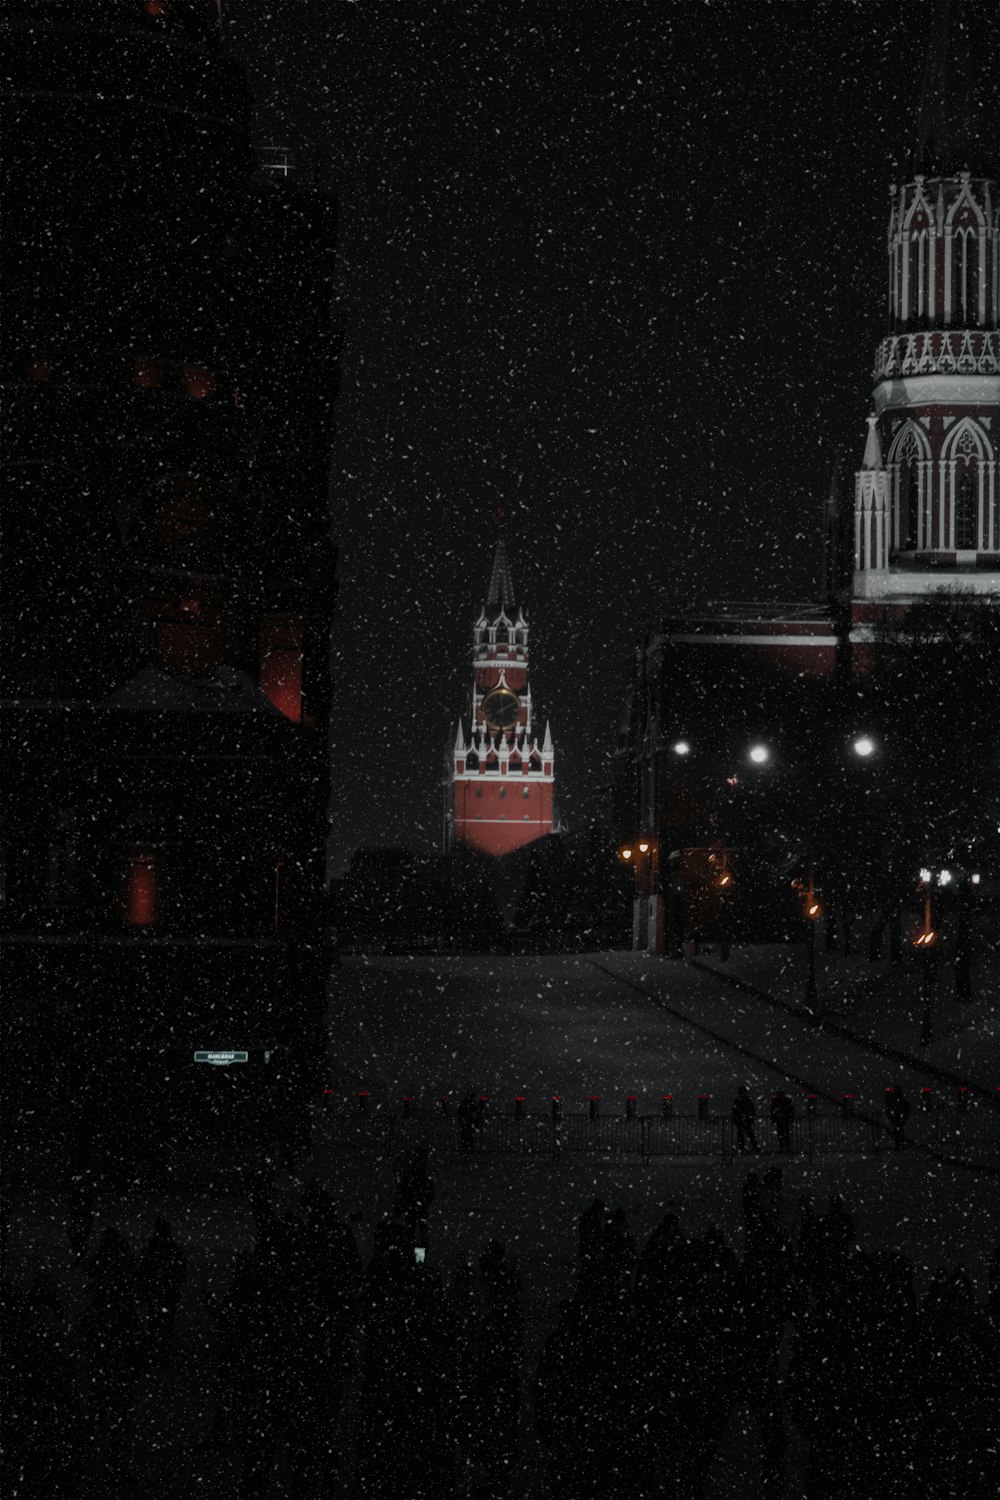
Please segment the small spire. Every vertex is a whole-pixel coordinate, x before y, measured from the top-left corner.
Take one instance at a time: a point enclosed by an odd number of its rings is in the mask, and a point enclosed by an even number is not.
[[[456,753],[461,754],[465,752],[466,746],[462,721],[459,719],[455,744],[455,749]]]
[[[550,730],[550,726],[547,720],[545,730],[542,748],[543,755],[550,756],[554,753],[554,748]]]
[[[499,605],[504,612],[515,603],[504,534],[502,530],[496,545],[486,604],[491,605]]]
[[[868,423],[868,433],[866,441],[862,465],[862,470],[881,470],[883,466],[882,451],[877,426],[877,419],[874,414],[870,414],[867,419]]]

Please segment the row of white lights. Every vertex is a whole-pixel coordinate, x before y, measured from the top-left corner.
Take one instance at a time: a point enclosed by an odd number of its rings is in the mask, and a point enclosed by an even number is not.
[[[852,748],[857,755],[863,758],[870,756],[876,749],[875,741],[868,736],[862,735],[855,739],[852,744]],[[762,764],[768,761],[770,757],[770,751],[766,745],[754,744],[748,752],[750,760],[757,764]],[[688,755],[691,749],[690,742],[683,740],[678,740],[672,747],[675,754],[682,757]]]
[[[943,869],[937,873],[937,882],[939,886],[948,886],[955,878],[953,872],[947,869]],[[919,872],[919,878],[925,884],[931,884],[934,878],[933,872],[929,869],[923,867]],[[981,882],[979,872],[972,872],[969,877],[972,884],[977,885]]]

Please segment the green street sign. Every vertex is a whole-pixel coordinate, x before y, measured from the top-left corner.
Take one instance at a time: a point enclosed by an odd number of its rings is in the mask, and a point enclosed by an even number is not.
[[[199,1063],[206,1063],[217,1066],[228,1066],[234,1063],[247,1063],[249,1053],[245,1050],[218,1050],[214,1051],[198,1050],[194,1052],[194,1062]]]

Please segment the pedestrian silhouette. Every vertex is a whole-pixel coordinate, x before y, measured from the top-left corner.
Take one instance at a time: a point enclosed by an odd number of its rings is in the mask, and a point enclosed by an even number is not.
[[[160,1364],[167,1364],[175,1323],[179,1294],[187,1274],[187,1263],[183,1252],[174,1238],[171,1224],[161,1215],[140,1257],[138,1271],[140,1294],[144,1302],[151,1345]]]
[[[900,1086],[894,1086],[886,1091],[885,1111],[892,1131],[895,1149],[902,1149],[905,1136],[905,1127],[911,1111],[910,1102]]]
[[[428,1242],[427,1232],[429,1208],[434,1196],[434,1185],[428,1169],[428,1148],[422,1145],[410,1156],[401,1158],[396,1162],[397,1187],[394,1211],[407,1225],[411,1235],[413,1244],[426,1247]]]
[[[731,1112],[731,1118],[736,1130],[737,1142],[737,1149],[741,1154],[746,1151],[748,1141],[751,1150],[756,1153],[759,1149],[754,1124],[756,1113],[756,1105],[746,1085],[740,1085],[734,1099]]]
[[[582,1264],[594,1263],[600,1255],[604,1230],[608,1215],[604,1200],[595,1196],[591,1205],[579,1219],[579,1257]]]
[[[473,1152],[475,1145],[475,1134],[477,1122],[477,1100],[474,1090],[469,1090],[464,1096],[459,1105],[457,1112],[460,1135],[460,1147],[463,1152]]]
[[[775,1091],[771,1096],[770,1115],[778,1145],[779,1151],[790,1154],[792,1148],[791,1143],[792,1125],[794,1118],[794,1103],[788,1094],[782,1091]]]

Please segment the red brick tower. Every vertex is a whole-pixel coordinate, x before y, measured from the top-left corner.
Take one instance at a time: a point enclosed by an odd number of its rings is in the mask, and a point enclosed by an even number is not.
[[[852,660],[864,668],[872,650],[873,627],[881,616],[898,616],[928,590],[954,589],[1000,595],[1000,487],[997,462],[1000,424],[1000,206],[995,126],[974,86],[977,43],[965,4],[937,5],[925,76],[919,134],[910,179],[893,189],[887,245],[889,331],[876,352],[872,412],[862,465],[855,486],[853,601],[851,615]]]
[[[450,805],[448,844],[461,844],[498,857],[553,831],[554,748],[548,723],[541,738],[534,731],[528,660],[528,624],[524,610],[515,603],[504,537],[499,537],[487,596],[473,627],[473,679],[470,733],[460,719],[453,748],[449,753]]]

